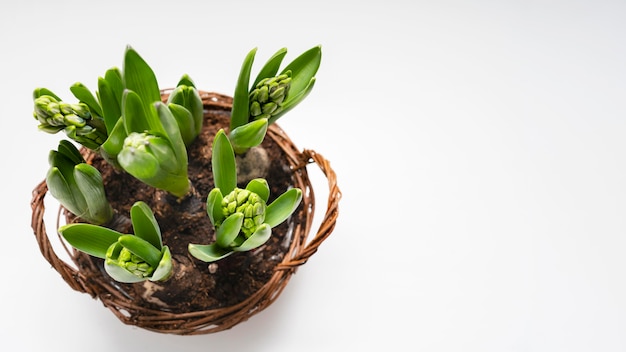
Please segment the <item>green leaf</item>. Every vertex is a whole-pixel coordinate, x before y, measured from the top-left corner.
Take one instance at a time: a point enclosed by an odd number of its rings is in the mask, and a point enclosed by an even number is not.
[[[116,67],[113,67],[105,72],[104,80],[106,81],[112,92],[117,102],[121,102],[124,89],[125,89],[122,72]]]
[[[87,204],[81,192],[76,183],[74,175],[75,161],[69,158],[77,158],[73,153],[65,150],[64,147],[69,147],[67,143],[60,144],[62,147],[62,152],[55,151],[51,151],[48,158],[51,167],[46,176],[46,181],[51,195],[59,201],[64,207],[77,216],[83,217],[87,210]],[[70,157],[65,156],[65,152],[69,152]]]
[[[168,98],[167,104],[174,103],[185,107],[191,114],[196,135],[200,133],[204,120],[204,109],[202,100],[198,91],[194,86],[181,85],[179,81],[179,84],[172,92]],[[184,78],[180,80],[183,82]]]
[[[245,189],[248,190],[259,195],[264,202],[267,202],[269,198],[270,190],[269,186],[266,180],[262,178],[256,178],[249,181]]]
[[[297,188],[292,188],[281,195],[269,205],[266,210],[265,223],[269,224],[271,227],[275,227],[287,219],[297,208],[302,198],[302,191]]]
[[[182,138],[185,145],[188,146],[194,141],[197,136],[194,119],[190,111],[181,105],[171,103],[167,105],[176,121]]]
[[[70,160],[75,164],[84,163],[85,161],[82,155],[73,143],[67,140],[60,140],[57,148],[58,152]]]
[[[109,276],[110,276],[115,280],[119,282],[126,283],[135,283],[145,281],[146,279],[133,274],[124,268],[119,266],[115,261],[108,259],[104,263],[105,270]]]
[[[161,260],[150,278],[150,281],[164,281],[168,279],[172,273],[172,266],[173,268],[172,262],[171,253],[168,247],[166,246],[162,248]]]
[[[110,86],[108,82],[104,78],[99,78],[98,83],[98,95],[99,95],[102,107],[103,118],[105,125],[107,131],[110,135],[117,122],[121,117],[121,99],[118,101]]]
[[[72,213],[79,217],[82,215],[85,208],[85,201],[82,196],[78,191],[78,189],[70,186],[70,182],[68,182],[61,171],[57,167],[53,167],[48,170],[46,177],[46,181],[50,194],[64,207]]]
[[[135,235],[145,240],[159,250],[163,247],[161,231],[156,219],[151,209],[145,202],[138,201],[133,204],[130,210],[131,221],[132,223]]]
[[[125,88],[133,91],[137,93],[147,108],[157,101],[161,101],[161,96],[156,77],[152,69],[134,49],[128,46],[125,53],[123,72],[123,80]]]
[[[281,48],[269,59],[259,72],[256,78],[251,87],[255,87],[259,82],[265,78],[274,77],[278,71],[283,59],[287,53],[287,48]]]
[[[185,74],[181,77],[181,78],[177,84],[177,86],[184,86],[195,87],[195,84],[189,75]]]
[[[119,119],[105,142],[101,145],[100,150],[100,154],[110,163],[116,167],[120,167],[117,158],[123,147],[124,141],[127,135],[123,119]]]
[[[154,113],[150,115],[150,111],[146,107],[141,97],[135,92],[131,90],[125,90],[122,101],[123,120],[127,135],[132,132],[141,133],[149,131],[150,132],[163,132]]]
[[[60,98],[50,90],[46,88],[36,88],[33,92],[33,99],[36,99],[44,95],[47,95],[52,97],[58,101],[62,101],[62,99]]]
[[[98,94],[104,115],[103,116],[107,130],[110,133],[121,117],[122,113],[122,100],[125,87],[124,86],[122,74],[118,68],[114,67],[106,71],[104,77],[98,79]]]
[[[223,248],[214,243],[208,245],[190,244],[188,246],[188,250],[192,256],[202,261],[207,262],[213,262],[228,256],[234,252],[232,250]]]
[[[94,224],[100,225],[105,223],[112,219],[113,215],[113,210],[106,197],[101,174],[95,167],[85,163],[82,163],[75,166],[74,171],[74,176],[78,187],[86,202],[87,210],[89,211],[88,218],[84,217],[85,219]]]
[[[265,223],[257,227],[256,231],[238,247],[234,247],[233,250],[238,252],[247,251],[258,247],[262,245],[267,242],[271,235],[271,227]]]
[[[159,120],[159,125],[164,134],[167,136],[172,146],[176,158],[181,164],[181,172],[184,171],[186,178],[186,171],[188,159],[186,148],[180,132],[180,130],[172,113],[168,107],[163,102],[154,102],[153,107]]]
[[[249,122],[249,88],[250,74],[257,48],[253,48],[246,56],[242,65],[233,97],[233,104],[231,114],[230,131]]]
[[[231,131],[229,138],[232,143],[235,152],[241,154],[250,148],[260,145],[262,143],[267,132],[268,124],[268,118],[261,118],[238,127]]]
[[[212,158],[212,167],[215,185],[215,187],[220,189],[223,195],[228,194],[237,186],[236,164],[233,149],[223,129],[220,129],[216,135],[213,143]]]
[[[88,106],[91,111],[99,116],[103,116],[103,113],[100,104],[92,93],[83,83],[77,82],[70,87],[70,90],[73,94],[79,101],[84,103]]]
[[[70,154],[66,154],[67,150],[64,148],[68,145],[66,143],[61,151],[57,151],[51,150],[49,154],[48,159],[50,166],[59,168],[61,172],[65,175],[72,172],[74,167],[77,163],[76,155],[71,152],[67,152]],[[80,164],[83,160],[78,160]]]
[[[153,267],[158,267],[161,257],[161,250],[156,248],[150,243],[143,239],[135,235],[123,235],[119,237],[118,242],[124,247],[134,254],[142,259],[146,262]]]
[[[296,58],[281,71],[281,73],[285,73],[287,71],[291,71],[292,77],[290,92],[298,94],[310,84],[310,81],[316,74],[321,62],[321,46],[316,46],[306,51]]]
[[[219,188],[213,188],[209,193],[207,199],[207,211],[209,218],[211,222],[214,226],[220,223],[224,220],[224,216],[221,205],[223,198],[223,196]]]
[[[230,247],[230,246],[235,239],[239,233],[243,224],[244,214],[236,212],[227,217],[216,231],[216,243],[220,246],[226,248]]]
[[[78,223],[61,226],[58,230],[65,240],[73,247],[92,256],[104,259],[108,249],[112,244],[116,243],[118,239],[122,234],[116,231],[97,225]]]
[[[288,94],[287,100],[283,103],[281,112],[277,114],[270,117],[269,123],[271,124],[276,122],[276,120],[291,110],[300,103],[303,99],[307,97],[312,90],[316,81],[315,77],[311,79],[305,89],[294,95],[290,94]]]

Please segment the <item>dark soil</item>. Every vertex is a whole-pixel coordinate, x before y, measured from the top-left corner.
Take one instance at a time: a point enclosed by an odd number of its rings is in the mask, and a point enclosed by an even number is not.
[[[272,236],[266,244],[253,251],[236,253],[213,264],[205,263],[189,255],[187,247],[189,243],[208,244],[215,240],[213,227],[206,213],[206,197],[213,186],[211,159],[211,148],[215,134],[221,128],[227,130],[231,111],[217,108],[206,112],[203,132],[189,148],[189,177],[195,189],[195,194],[180,201],[163,191],[157,190],[142,183],[126,173],[115,170],[96,154],[87,159],[102,172],[108,199],[119,213],[128,216],[130,208],[136,201],[144,201],[151,207],[160,226],[164,244],[170,247],[174,262],[174,272],[171,278],[165,282],[149,282],[129,284],[110,283],[117,286],[139,306],[181,313],[225,307],[239,303],[263,286],[271,277],[275,266],[280,263],[290,244],[289,221],[272,229]],[[270,186],[270,202],[292,186],[292,170],[285,164],[283,152],[275,142],[267,137],[261,146],[267,151],[271,164],[266,178]],[[78,265],[82,267],[95,263],[102,269],[102,260],[80,255]],[[120,232],[131,233],[132,228]],[[100,274],[107,276],[103,268]],[[303,213],[299,209],[295,214]],[[245,183],[238,186],[245,188]]]

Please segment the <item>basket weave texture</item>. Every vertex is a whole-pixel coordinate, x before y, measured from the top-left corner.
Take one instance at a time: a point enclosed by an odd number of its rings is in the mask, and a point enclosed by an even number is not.
[[[338,216],[338,204],[342,194],[337,185],[336,175],[329,163],[323,156],[310,149],[299,151],[283,130],[274,123],[268,127],[267,138],[273,139],[284,151],[289,165],[294,171],[294,185],[303,191],[302,205],[305,213],[304,220],[294,226],[291,244],[287,253],[276,267],[269,281],[251,296],[238,304],[226,307],[185,313],[176,313],[139,306],[116,286],[114,281],[102,275],[99,267],[77,269],[77,257],[86,255],[67,246],[59,235],[54,236],[54,241],[59,241],[73,263],[66,262],[59,257],[54,249],[44,221],[45,209],[44,200],[48,190],[45,180],[35,187],[31,201],[32,215],[31,225],[42,255],[60,275],[71,288],[99,300],[108,308],[125,324],[132,325],[156,332],[183,335],[207,334],[229,329],[263,310],[276,300],[300,265],[304,264],[317,251],[319,246],[333,232]],[[315,205],[315,197],[306,167],[312,164],[318,165],[328,183],[328,200],[325,213],[316,233],[309,239],[313,220]],[[232,97],[215,93],[200,91],[205,109],[217,109],[230,110],[232,106]],[[169,92],[163,90],[163,99],[166,100]],[[65,209],[59,207],[58,218]]]

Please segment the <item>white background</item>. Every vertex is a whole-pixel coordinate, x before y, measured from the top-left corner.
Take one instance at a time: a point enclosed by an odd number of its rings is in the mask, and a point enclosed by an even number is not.
[[[41,1],[21,0],[0,4],[0,72],[3,220],[0,341],[14,351],[363,351],[626,351],[626,168],[626,3],[618,1],[322,1]],[[32,89],[43,86],[70,98],[69,86],[78,80],[95,90],[97,77],[113,66],[120,66],[125,46],[130,44],[153,66],[162,87],[171,87],[187,72],[201,89],[232,94],[242,59],[251,48],[258,47],[257,58],[261,63],[282,46],[289,49],[288,58],[321,43],[323,57],[316,87],[306,101],[278,122],[299,147],[314,149],[330,160],[343,193],[337,229],[292,279],[280,298],[264,311],[227,332],[191,337],[158,334],[122,324],[101,303],[70,289],[41,256],[30,227],[30,191],[45,177],[48,153],[62,136],[39,133],[32,115]],[[318,214],[324,212],[325,199],[318,199]],[[326,184],[317,185],[321,197]]]

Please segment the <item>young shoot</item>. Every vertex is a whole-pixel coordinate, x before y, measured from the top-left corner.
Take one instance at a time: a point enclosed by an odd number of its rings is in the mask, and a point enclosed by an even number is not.
[[[249,149],[258,145],[264,140],[268,126],[300,103],[312,91],[315,81],[315,75],[321,63],[321,46],[316,46],[301,54],[278,73],[281,64],[287,52],[286,48],[279,49],[265,64],[259,72],[255,80],[250,85],[250,75],[257,48],[252,49],[246,56],[242,65],[234,93],[229,138],[236,154],[243,154]]]
[[[188,244],[188,250],[197,259],[207,262],[213,262],[228,256],[236,252],[247,251],[263,245],[271,236],[271,229],[284,221],[296,210],[302,199],[301,189],[293,188],[285,192],[268,205],[270,191],[267,181],[259,178],[251,180],[244,189],[238,188],[235,164],[235,154],[227,136],[222,128],[216,135],[213,145],[212,164],[215,183],[215,187],[209,194],[207,198],[207,214],[216,231],[216,241],[211,244]]]
[[[79,82],[70,87],[71,92],[80,101],[75,104],[64,103],[57,95],[45,88],[39,88],[34,91],[35,109],[34,116],[40,122],[39,129],[52,134],[64,130],[69,138],[88,148],[98,152],[113,166],[124,170],[148,185],[167,191],[178,197],[185,195],[191,188],[187,178],[187,156],[186,149],[196,138],[202,129],[203,119],[203,108],[200,96],[191,78],[184,74],[165,104],[161,99],[161,93],[153,70],[143,58],[129,45],[125,50],[123,71],[115,67],[106,71],[105,76],[98,79],[98,90],[95,95],[83,84]]]
[[[99,225],[107,223],[113,218],[114,212],[106,197],[102,177],[99,171],[91,165],[87,164],[78,150],[70,141],[60,140],[58,150],[51,150],[48,159],[50,167],[47,173],[46,180],[50,193],[64,207],[75,215],[90,223]]]
[[[147,204],[140,201],[133,204],[130,211],[130,215],[134,234],[124,234],[108,228],[91,224],[75,223],[62,226],[57,230],[69,244],[76,249],[92,256],[104,259],[105,270],[114,280],[125,283],[141,282],[146,280],[155,281],[166,281],[172,274],[172,260],[169,248],[163,245],[159,226],[151,210]]]

